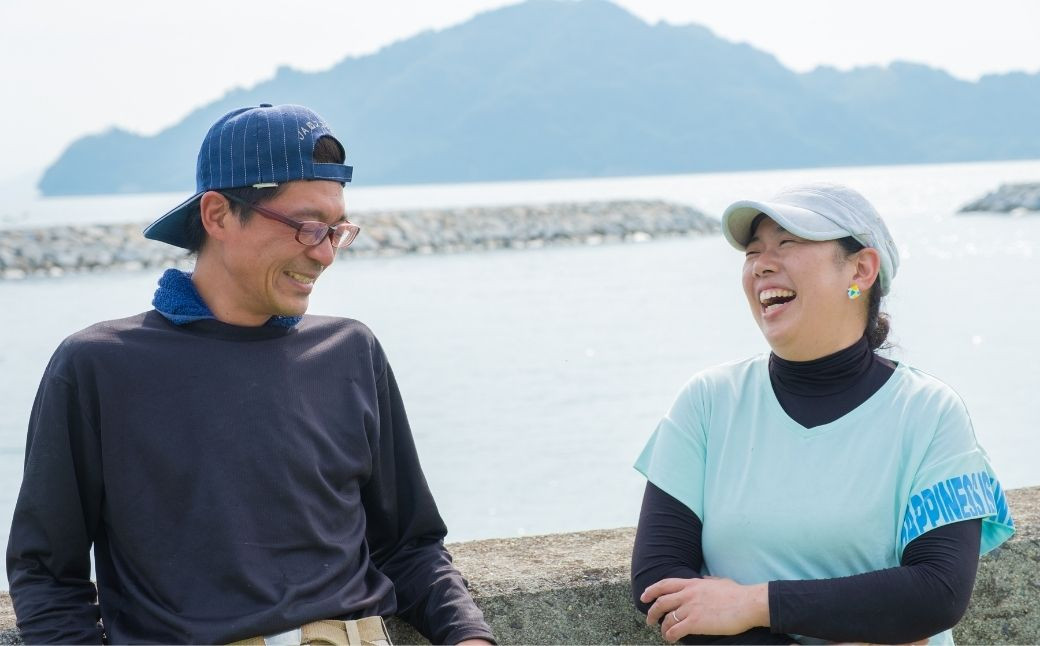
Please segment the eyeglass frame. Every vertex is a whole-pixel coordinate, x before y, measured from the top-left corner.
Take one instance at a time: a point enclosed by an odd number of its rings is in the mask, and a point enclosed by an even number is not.
[[[356,238],[360,231],[360,227],[344,218],[344,221],[331,225],[315,220],[298,221],[274,210],[261,206],[239,197],[223,192],[218,193],[230,200],[253,210],[262,216],[285,224],[296,230],[295,240],[305,246],[311,247],[318,246],[327,238],[332,242],[332,235],[338,227],[347,227],[348,234],[340,235],[341,245],[333,244],[333,248],[340,249],[348,247]],[[327,230],[311,244],[302,241],[299,237],[306,224],[319,224]],[[343,243],[343,239],[348,241]]]

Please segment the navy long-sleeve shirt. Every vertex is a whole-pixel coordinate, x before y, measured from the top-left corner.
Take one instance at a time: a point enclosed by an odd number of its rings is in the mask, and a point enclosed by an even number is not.
[[[225,643],[252,636],[280,632],[314,620],[400,614],[436,644],[492,635],[442,544],[446,530],[424,478],[393,374],[377,341],[363,324],[345,319],[307,316],[294,328],[241,328],[210,319],[176,327],[154,311],[126,319],[98,324],[67,339],[55,353],[43,377],[31,414],[23,482],[13,519],[7,557],[9,581],[19,627],[27,643],[100,643],[104,634],[109,642]],[[90,580],[90,547],[95,553],[97,590]]]

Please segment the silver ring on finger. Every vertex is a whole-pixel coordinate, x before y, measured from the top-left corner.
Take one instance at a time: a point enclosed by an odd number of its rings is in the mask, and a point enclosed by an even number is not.
[[[674,610],[671,612],[671,616],[675,623],[679,623],[680,621],[675,611]]]

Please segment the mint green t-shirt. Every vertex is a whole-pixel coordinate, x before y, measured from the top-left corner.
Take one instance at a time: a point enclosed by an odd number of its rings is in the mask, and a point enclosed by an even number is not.
[[[661,489],[683,503],[702,520],[703,573],[731,578],[742,584],[839,577],[898,566],[905,545],[924,532],[958,520],[982,518],[981,554],[994,549],[1015,532],[1005,497],[982,448],[978,445],[965,406],[953,390],[933,377],[899,363],[890,379],[863,404],[832,423],[808,429],[791,419],[777,401],[768,376],[768,354],[702,371],[687,383],[637,459],[635,468]],[[932,638],[931,643],[952,642],[950,630]]]

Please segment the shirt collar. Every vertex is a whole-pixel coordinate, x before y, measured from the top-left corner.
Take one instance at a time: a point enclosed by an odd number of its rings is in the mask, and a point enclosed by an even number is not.
[[[152,301],[153,307],[173,324],[184,325],[200,320],[216,318],[196,289],[191,279],[191,273],[172,268],[165,271],[158,281],[158,286]],[[268,326],[292,328],[301,321],[303,317],[273,316],[264,324]]]

